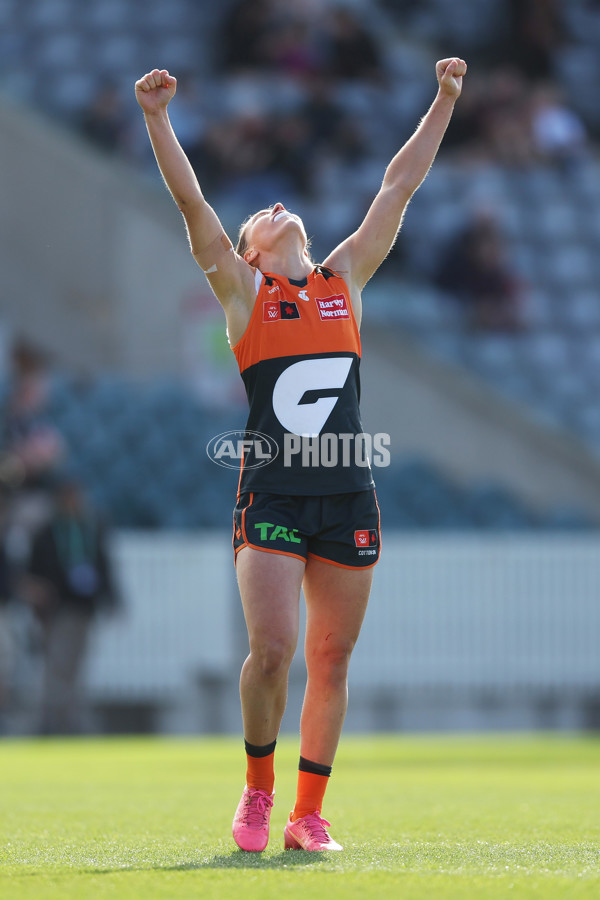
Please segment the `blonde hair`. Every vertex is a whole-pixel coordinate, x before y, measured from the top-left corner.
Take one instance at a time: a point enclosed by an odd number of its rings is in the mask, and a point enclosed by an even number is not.
[[[242,223],[239,230],[237,243],[235,249],[236,253],[243,258],[249,247],[247,236],[247,230],[251,221],[258,213],[251,213]],[[307,238],[305,249],[310,262],[314,265],[314,263],[309,252],[312,242],[312,238]],[[272,206],[258,212],[264,212],[274,208]]]
[[[240,227],[238,235],[238,239],[235,251],[237,254],[243,258],[248,249],[247,228],[255,214],[253,213],[246,218]]]

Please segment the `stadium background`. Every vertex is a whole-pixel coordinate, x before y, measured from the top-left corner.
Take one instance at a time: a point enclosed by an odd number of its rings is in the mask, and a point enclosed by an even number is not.
[[[392,466],[375,472],[384,523],[384,548],[365,629],[353,665],[350,729],[597,728],[600,720],[599,595],[600,448],[599,131],[595,89],[599,72],[600,10],[595,2],[349,2],[149,3],[63,0],[0,1],[0,44],[5,71],[0,96],[2,327],[4,397],[11,396],[11,346],[24,337],[45,354],[50,391],[44,417],[63,442],[68,465],[115,527],[113,550],[126,605],[120,617],[99,624],[88,674],[92,730],[237,731],[237,678],[245,641],[231,564],[229,527],[236,477],[208,460],[204,447],[213,434],[244,425],[245,406],[219,312],[187,250],[180,218],[156,172],[133,93],[133,81],[153,66],[166,67],[181,80],[172,120],[200,175],[205,192],[232,236],[249,211],[280,199],[304,217],[317,259],[358,224],[391,156],[412,132],[435,94],[434,60],[454,53],[469,61],[469,73],[453,124],[433,169],[411,204],[396,248],[365,292],[363,422],[367,431],[391,434]],[[437,270],[449,240],[480,216],[494,219],[504,242],[507,268],[519,284],[519,315],[508,326],[472,321],[472,310],[439,286]],[[7,729],[16,733],[29,729],[40,678],[26,613],[16,597],[8,606],[13,642]],[[294,666],[286,727],[296,728],[302,663]],[[557,95],[547,119],[539,113],[550,84]]]

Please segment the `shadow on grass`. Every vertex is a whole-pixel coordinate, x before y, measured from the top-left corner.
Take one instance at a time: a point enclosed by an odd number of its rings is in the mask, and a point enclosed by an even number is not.
[[[97,868],[83,870],[88,874],[98,875],[146,870],[180,872],[207,869],[253,869],[258,870],[287,868],[312,865],[322,860],[327,854],[323,852],[296,850],[292,851],[284,851],[275,855],[266,855],[262,853],[253,853],[237,850],[226,853],[216,854],[209,859],[194,861],[172,865],[160,864],[153,866],[127,866],[108,868]]]
[[[313,864],[320,861],[326,856],[325,852],[297,850],[291,851],[284,851],[275,855],[268,856],[258,853],[250,853],[240,850],[224,854],[215,854],[211,859],[189,867],[194,868],[225,868],[252,869],[283,868]],[[172,868],[188,868],[186,866]]]

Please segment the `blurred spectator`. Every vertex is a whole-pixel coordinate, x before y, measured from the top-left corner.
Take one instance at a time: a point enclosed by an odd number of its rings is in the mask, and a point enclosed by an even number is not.
[[[310,131],[311,149],[318,149],[324,145],[330,145],[335,139],[344,114],[339,104],[334,100],[332,82],[324,76],[315,76],[306,82],[306,96],[301,111],[308,124]]]
[[[274,124],[273,139],[273,158],[272,167],[277,172],[289,183],[290,188],[296,195],[307,196],[312,192],[312,180],[314,160],[310,151],[310,131],[306,119],[300,114],[289,113],[278,118]]]
[[[283,74],[302,79],[318,72],[320,68],[320,55],[314,38],[307,22],[296,19],[291,19],[282,24],[275,32],[271,40],[267,41],[267,49],[265,57],[277,71]]]
[[[464,84],[460,102],[455,108],[440,150],[444,154],[455,151],[459,151],[462,160],[465,153],[478,156],[489,156],[489,148],[485,146],[485,126],[487,119],[490,102],[489,93],[489,76],[478,70],[473,66],[469,68],[469,78]]]
[[[350,80],[362,79],[367,81],[382,82],[386,79],[379,46],[373,35],[363,25],[352,10],[344,6],[340,6],[333,9],[326,26],[325,37],[326,68],[327,74],[337,79]]]
[[[238,0],[224,18],[219,41],[219,45],[222,49],[221,63],[224,70],[229,73],[246,70],[264,68],[268,63],[268,51],[269,39],[272,35],[278,22],[273,0]]]
[[[66,477],[58,481],[54,494],[55,505],[50,520],[35,533],[28,567],[25,597],[32,607],[41,627],[44,662],[44,681],[41,719],[39,729],[41,734],[65,734],[81,732],[84,724],[81,681],[91,628],[99,610],[116,609],[118,602],[107,546],[106,528],[86,503],[79,482]]]
[[[47,488],[52,475],[63,460],[65,448],[61,437],[49,421],[47,413],[50,383],[48,359],[40,349],[25,340],[17,340],[11,350],[11,371],[2,419],[2,445],[0,457],[0,482],[13,493],[11,520],[16,544],[26,542],[32,530],[48,512]],[[24,545],[21,554],[27,553]]]
[[[435,277],[436,285],[450,294],[462,305],[468,327],[479,330],[502,331],[515,331],[522,327],[519,305],[521,289],[520,282],[508,264],[504,236],[494,215],[485,209],[475,212],[471,221],[452,238],[444,250]]]
[[[531,124],[534,146],[541,161],[553,163],[563,170],[568,171],[576,168],[589,157],[588,138],[586,129],[580,117],[567,105],[560,89],[554,85],[547,83],[539,86],[535,89],[532,99]]]
[[[356,163],[366,156],[366,144],[359,127],[332,97],[330,86],[322,76],[313,76],[306,81],[306,100],[298,108],[268,115],[259,111],[251,104],[244,112],[215,122],[209,127],[198,155],[200,176],[215,190],[231,192],[239,203],[242,197],[248,202],[271,203],[278,194],[292,202],[299,197],[312,197],[319,179],[320,164],[324,162]]]
[[[269,119],[257,112],[250,111],[242,115],[218,122],[208,132],[205,147],[206,163],[211,172],[215,189],[229,190],[233,195],[237,193],[248,200],[253,200],[267,191],[274,180],[273,165],[276,151]]]
[[[524,167],[531,165],[535,157],[530,125],[530,86],[518,70],[510,67],[502,67],[492,72],[488,81],[486,103],[482,118],[482,130],[484,146],[492,160],[509,166]]]
[[[312,9],[304,8],[304,4],[279,3],[275,0],[243,0],[234,6],[224,20],[221,32],[222,68],[227,72],[274,69],[285,74],[303,78],[311,75],[322,74],[334,79],[382,82],[386,78],[378,43],[354,11],[344,6],[335,6],[330,10],[317,5]]]
[[[86,109],[81,117],[79,126],[81,133],[84,137],[106,153],[115,154],[125,150],[127,140],[128,118],[117,85],[110,83],[103,86],[99,91],[90,106]]]
[[[346,162],[355,162],[365,157],[367,150],[366,143],[357,121],[349,116],[335,99],[331,81],[323,76],[315,76],[306,83],[306,99],[299,112],[305,121],[308,129],[308,153],[311,157],[310,166],[314,166],[314,157],[325,155]]]
[[[312,161],[304,151],[307,146],[308,132],[304,119],[292,113],[285,116],[267,116],[255,111],[250,111],[216,123],[208,130],[203,150],[202,175],[213,189],[229,193],[241,205],[266,205],[279,196],[292,203],[297,194],[309,190],[309,167]]]
[[[456,108],[443,142],[442,152],[460,151],[460,160],[479,159],[517,167],[526,167],[535,162],[535,151],[531,130],[531,86],[516,67],[502,66],[487,72],[473,68],[460,100],[466,101]]]
[[[556,54],[565,39],[565,31],[559,0],[508,0],[509,22],[509,37],[507,49],[513,62],[525,76],[534,79],[545,79],[553,76]]]

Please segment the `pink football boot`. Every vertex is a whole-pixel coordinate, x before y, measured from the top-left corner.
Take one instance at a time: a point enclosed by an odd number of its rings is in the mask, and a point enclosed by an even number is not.
[[[269,837],[269,824],[274,794],[269,795],[265,791],[258,789],[249,789],[246,785],[235,814],[232,826],[233,837],[240,849],[247,851],[262,851],[266,848]]]
[[[300,849],[308,851],[340,851],[344,848],[333,840],[325,828],[331,824],[321,817],[317,810],[292,822],[290,817],[284,831],[285,849]]]

